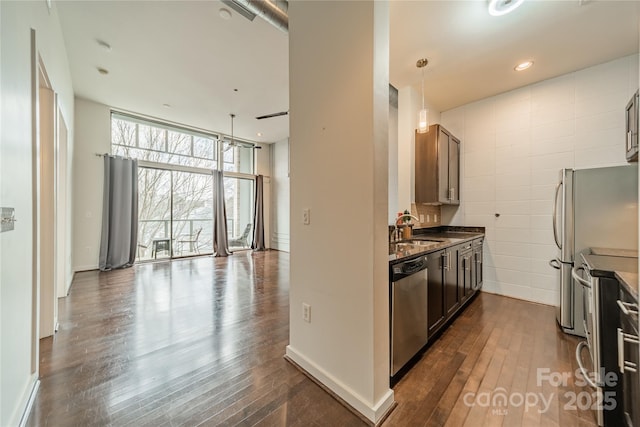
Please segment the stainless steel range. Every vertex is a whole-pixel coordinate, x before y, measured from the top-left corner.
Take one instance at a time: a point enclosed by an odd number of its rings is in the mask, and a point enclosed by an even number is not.
[[[573,279],[584,289],[583,308],[586,339],[578,344],[576,350],[576,357],[580,372],[586,381],[595,391],[591,396],[592,402],[589,406],[595,410],[598,426],[613,427],[624,426],[631,427],[640,425],[629,421],[637,416],[638,403],[637,398],[638,340],[637,329],[633,330],[633,325],[637,325],[636,309],[637,305],[621,296],[623,288],[617,275],[620,272],[637,273],[637,257],[631,257],[606,254],[607,249],[598,248],[582,253],[577,259],[581,263],[572,270]],[[630,321],[624,322],[625,312],[629,315]]]

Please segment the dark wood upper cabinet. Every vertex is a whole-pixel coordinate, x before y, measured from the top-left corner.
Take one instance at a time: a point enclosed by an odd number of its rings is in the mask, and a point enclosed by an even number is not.
[[[438,124],[430,125],[428,132],[423,134],[416,132],[415,143],[415,203],[421,203],[439,205],[443,204],[456,205],[460,204],[460,195],[459,186],[460,141],[442,126]]]

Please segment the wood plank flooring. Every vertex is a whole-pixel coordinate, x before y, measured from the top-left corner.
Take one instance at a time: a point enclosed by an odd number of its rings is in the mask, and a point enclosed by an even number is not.
[[[41,341],[41,386],[28,421],[28,426],[185,426],[208,425],[313,426],[360,426],[365,424],[282,358],[288,341],[288,254],[271,251],[259,253],[239,253],[227,258],[201,258],[141,265],[130,269],[106,273],[88,272],[77,274],[69,296],[59,301],[60,330],[55,336]],[[550,372],[575,372],[572,354],[576,340],[556,330],[553,308],[482,293],[394,389],[398,405],[383,426],[492,426],[595,425],[591,411],[565,411],[566,392],[581,392],[571,378],[565,388],[537,383],[536,368],[549,368]],[[499,414],[490,406],[464,404],[468,393],[492,393],[503,387],[506,393],[540,393],[552,397],[550,409],[543,413],[520,406],[507,407]]]

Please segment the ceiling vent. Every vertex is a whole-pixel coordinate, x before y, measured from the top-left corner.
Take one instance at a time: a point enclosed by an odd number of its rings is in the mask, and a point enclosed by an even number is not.
[[[288,0],[222,0],[223,3],[251,21],[253,21],[256,16],[260,16],[268,22],[284,32],[288,32]]]

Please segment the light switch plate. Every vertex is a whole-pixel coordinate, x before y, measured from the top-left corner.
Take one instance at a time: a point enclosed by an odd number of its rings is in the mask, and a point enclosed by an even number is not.
[[[14,230],[15,218],[15,208],[7,207],[2,207],[0,210],[0,232],[4,232]]]

